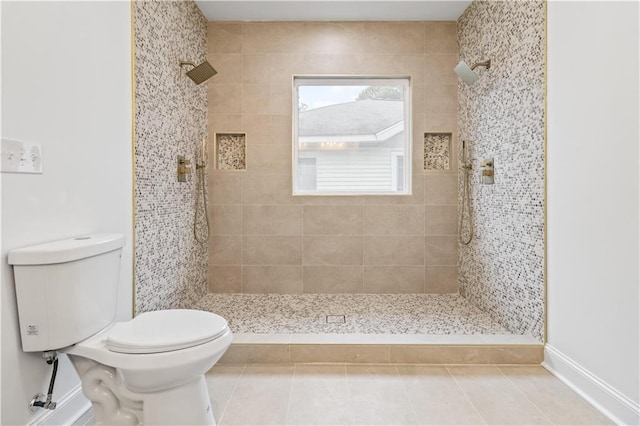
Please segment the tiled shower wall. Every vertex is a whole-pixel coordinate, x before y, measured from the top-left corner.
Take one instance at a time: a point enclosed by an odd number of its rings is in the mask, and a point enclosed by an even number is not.
[[[544,176],[545,6],[542,1],[474,1],[458,20],[458,40],[461,59],[469,63],[491,58],[491,69],[479,69],[480,78],[474,86],[458,85],[460,140],[468,140],[473,167],[471,187],[475,236],[470,245],[460,249],[460,292],[468,299],[514,333],[529,334],[539,339],[543,339],[544,303],[544,231]],[[477,183],[480,163],[484,158],[493,158],[495,163],[495,185],[481,185]],[[462,189],[462,175],[458,185]]]
[[[452,133],[456,141],[457,82],[452,70],[457,61],[456,22],[366,22],[340,23],[322,22],[210,23],[208,29],[208,59],[219,72],[209,83],[209,141],[215,133],[246,133],[247,158],[246,171],[213,170],[213,157],[209,164],[210,210],[213,234],[209,248],[209,291],[214,292],[282,293],[445,293],[458,291],[457,276],[458,246],[456,240],[457,193],[455,156],[448,170],[424,171],[424,132]],[[292,78],[293,74],[310,75],[410,75],[412,79],[413,119],[413,196],[292,197],[292,123]]]
[[[187,183],[177,182],[177,155],[186,155],[193,165],[196,150],[207,131],[207,98],[206,85],[196,86],[179,66],[180,61],[200,62],[206,59],[206,40],[207,22],[194,2],[134,1],[135,60],[135,258],[136,309],[138,313],[152,310],[190,306],[206,294],[207,276],[207,246],[196,242],[193,235],[195,176]]]

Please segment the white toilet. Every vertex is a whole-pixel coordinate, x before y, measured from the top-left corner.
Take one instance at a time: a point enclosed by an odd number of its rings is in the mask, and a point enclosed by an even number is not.
[[[97,424],[122,425],[148,424],[169,425],[191,424],[206,425],[215,424],[204,374],[219,360],[231,343],[232,335],[225,319],[212,313],[194,310],[167,310],[144,313],[127,322],[115,322],[120,261],[124,238],[117,234],[96,234],[12,250],[8,259],[14,270],[22,346],[25,352],[58,351],[69,355],[82,381],[83,392],[93,403]]]

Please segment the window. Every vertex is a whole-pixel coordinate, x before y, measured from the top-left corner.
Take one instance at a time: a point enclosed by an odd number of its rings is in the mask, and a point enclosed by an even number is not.
[[[311,157],[300,157],[298,160],[298,188],[302,190],[317,190],[317,184],[316,159]]]
[[[409,78],[303,77],[294,77],[294,132],[293,151],[294,195],[396,195],[411,194],[411,139]]]
[[[391,152],[392,160],[392,188],[400,192],[404,189],[404,157],[402,152]]]

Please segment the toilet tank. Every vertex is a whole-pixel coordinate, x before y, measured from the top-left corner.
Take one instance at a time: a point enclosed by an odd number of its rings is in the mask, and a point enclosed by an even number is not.
[[[75,344],[105,328],[115,320],[121,255],[124,239],[121,234],[93,234],[16,249],[9,252],[8,261],[13,266],[22,346],[25,352],[55,350]]]

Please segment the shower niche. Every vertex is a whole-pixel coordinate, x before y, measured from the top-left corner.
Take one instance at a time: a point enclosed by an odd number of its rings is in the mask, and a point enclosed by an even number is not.
[[[451,146],[452,148],[452,133],[424,133],[424,170],[450,170]]]
[[[215,144],[214,150],[215,170],[239,171],[246,170],[246,133],[216,133],[214,137]]]

